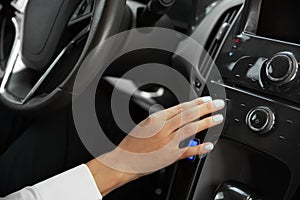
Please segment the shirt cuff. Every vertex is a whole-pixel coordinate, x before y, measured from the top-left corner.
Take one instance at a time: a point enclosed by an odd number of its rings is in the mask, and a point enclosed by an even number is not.
[[[40,195],[42,200],[101,200],[102,196],[99,191],[92,175],[89,169],[86,165],[82,165],[75,168],[56,176],[38,184],[33,186]]]

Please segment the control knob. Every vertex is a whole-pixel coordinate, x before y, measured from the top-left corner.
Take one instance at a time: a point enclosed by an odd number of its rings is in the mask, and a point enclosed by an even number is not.
[[[261,135],[263,135],[269,132],[274,127],[275,121],[275,115],[271,109],[267,107],[263,106],[259,106],[250,110],[246,117],[246,122],[248,126],[252,131],[257,133]]]
[[[281,86],[286,84],[294,80],[297,74],[298,70],[298,64],[297,60],[294,55],[290,52],[281,52],[276,54],[270,59],[266,62],[265,73],[268,80],[271,84]]]

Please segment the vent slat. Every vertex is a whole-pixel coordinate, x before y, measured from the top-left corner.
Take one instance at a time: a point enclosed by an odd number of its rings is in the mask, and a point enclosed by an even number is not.
[[[237,6],[226,11],[219,20],[212,32],[212,33],[205,48],[207,50],[208,54],[201,57],[199,65],[199,70],[202,76],[205,80],[202,81],[208,80],[207,79],[210,73],[213,63],[217,56],[220,46],[225,38],[230,26],[234,21],[241,7],[242,6]]]

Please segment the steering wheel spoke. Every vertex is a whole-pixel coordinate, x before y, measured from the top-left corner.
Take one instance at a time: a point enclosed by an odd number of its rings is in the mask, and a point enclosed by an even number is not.
[[[90,20],[93,14],[94,0],[82,0],[82,1],[78,6],[72,16],[68,23],[69,28],[70,27],[78,24],[79,23],[89,20]]]
[[[0,39],[10,36],[9,44],[5,46],[5,52],[0,44],[0,101],[10,108],[20,111],[34,111],[49,110],[51,107],[56,108],[71,101],[72,87],[75,76],[81,64],[90,51],[100,42],[106,39],[110,36],[118,32],[122,19],[115,16],[125,13],[126,0],[119,0],[115,1],[105,0],[55,0],[51,1],[37,0],[15,0],[11,2],[7,0],[1,2],[3,6],[0,17],[6,20],[9,24],[9,31],[3,31],[3,25],[0,21]],[[108,12],[115,14],[113,19],[102,14]]]
[[[12,80],[12,76],[18,74],[20,77],[22,72],[30,70],[22,60],[22,54],[21,50],[22,44],[22,28],[24,23],[25,17],[25,10],[29,0],[20,0],[18,1],[14,1],[10,4],[16,9],[16,16],[11,19],[14,26],[15,32],[15,37],[13,45],[6,65],[4,70],[0,87],[0,92],[2,96],[11,102],[18,105],[22,105],[28,102],[32,98],[33,98],[36,92],[43,83],[54,68],[67,52],[71,49],[73,45],[83,37],[87,35],[90,29],[89,25],[79,32],[71,41],[58,55],[32,87],[28,86],[29,84],[24,83],[21,94],[15,94],[11,90],[10,84],[18,85],[20,83],[17,83]],[[29,72],[25,72],[22,76],[27,76]]]
[[[12,76],[20,73],[26,71],[30,70],[23,62],[21,58],[21,44],[20,29],[19,29],[21,22],[18,22],[18,18],[13,18],[12,20],[14,24],[16,31],[15,41],[12,50],[7,64],[5,70],[3,79],[1,83],[0,89],[0,93],[7,98],[12,102],[19,105],[23,105],[32,99],[37,91],[44,82],[48,76],[57,65],[58,62],[63,58],[66,53],[70,51],[75,44],[84,37],[88,35],[90,29],[89,25],[79,32],[71,41],[58,55],[53,61],[50,65],[32,87],[28,88],[28,87],[23,89],[27,90],[26,94],[18,95],[12,93],[9,89],[9,84],[19,84],[17,83],[10,82]],[[25,76],[28,74],[25,72],[24,75]]]
[[[46,79],[52,71],[57,65],[57,64],[64,56],[68,51],[70,51],[75,43],[88,34],[89,30],[89,27],[87,27],[84,29],[72,39],[72,40],[59,54],[55,59],[44,73],[39,79],[26,96],[22,101],[22,105],[23,104],[27,102],[33,97],[36,92]]]
[[[29,1],[30,0],[15,0],[17,1],[12,1],[11,4],[19,13],[25,13],[25,10]]]
[[[15,31],[15,38],[11,52],[6,66],[5,69],[3,79],[1,83],[0,92],[0,93],[4,93],[5,92],[5,88],[13,70],[15,66],[15,64],[19,55],[20,50],[21,48],[20,29],[20,20],[19,20],[15,17],[11,19],[14,25]]]

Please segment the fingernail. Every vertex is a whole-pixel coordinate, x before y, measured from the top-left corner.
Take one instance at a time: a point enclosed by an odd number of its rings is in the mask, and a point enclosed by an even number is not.
[[[204,146],[204,150],[207,151],[212,151],[214,149],[214,145],[212,143],[208,143]]]
[[[220,108],[225,106],[225,104],[224,100],[214,100],[213,103],[216,108]]]
[[[219,114],[220,115],[216,115],[212,117],[213,122],[217,122],[215,123],[219,122],[222,122],[224,119],[223,115]]]
[[[209,96],[205,97],[202,97],[201,99],[203,103],[211,102],[212,100],[213,99]]]

